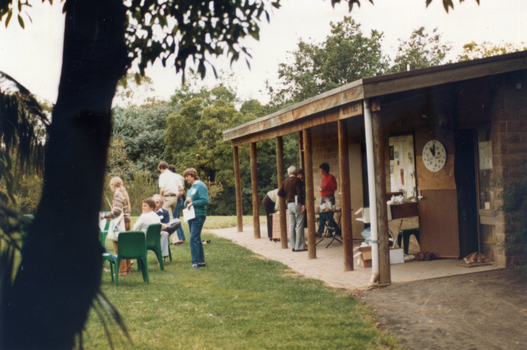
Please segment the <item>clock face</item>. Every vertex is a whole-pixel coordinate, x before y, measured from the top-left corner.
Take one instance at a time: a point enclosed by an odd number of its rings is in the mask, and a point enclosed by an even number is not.
[[[432,172],[437,172],[443,168],[446,162],[446,151],[442,143],[436,140],[432,140],[427,142],[423,149],[422,156],[423,162],[426,168]]]

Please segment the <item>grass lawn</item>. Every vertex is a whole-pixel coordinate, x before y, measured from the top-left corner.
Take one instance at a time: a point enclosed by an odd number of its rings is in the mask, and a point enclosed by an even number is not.
[[[398,340],[377,330],[371,312],[354,298],[336,289],[325,286],[320,281],[304,278],[296,274],[283,264],[262,258],[251,251],[227,240],[204,233],[201,239],[210,239],[212,244],[204,245],[207,267],[196,270],[191,268],[190,249],[188,242],[188,225],[183,224],[187,240],[185,244],[171,247],[174,260],[165,264],[165,271],[160,271],[153,253],[149,251],[150,286],[143,282],[135,263],[131,276],[119,277],[119,287],[114,287],[108,272],[102,276],[102,289],[120,313],[123,318],[136,349],[349,349],[399,349]],[[84,337],[85,349],[110,349],[103,327],[96,314],[92,311]],[[204,225],[208,228],[236,226],[236,217],[209,217]],[[115,349],[131,349],[130,344],[126,342],[116,326],[111,325]],[[111,242],[107,241],[106,247],[112,252]]]

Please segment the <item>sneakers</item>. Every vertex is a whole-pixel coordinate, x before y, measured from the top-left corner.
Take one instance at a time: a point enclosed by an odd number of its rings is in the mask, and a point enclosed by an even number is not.
[[[192,268],[194,269],[198,269],[199,268],[198,264],[192,264]]]

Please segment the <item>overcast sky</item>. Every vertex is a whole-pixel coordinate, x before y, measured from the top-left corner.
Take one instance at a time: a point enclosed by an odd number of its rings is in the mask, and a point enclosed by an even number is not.
[[[361,26],[363,33],[369,36],[370,30],[375,29],[384,33],[383,50],[393,59],[400,39],[407,40],[414,29],[424,26],[429,33],[437,27],[445,42],[452,43],[453,49],[449,58],[454,59],[462,50],[463,45],[472,41],[479,43],[486,41],[496,44],[507,42],[516,44],[527,43],[527,0],[481,0],[479,7],[475,0],[466,0],[461,4],[454,0],[455,9],[448,14],[444,11],[441,0],[436,0],[426,9],[424,0],[374,0],[375,5],[363,0],[360,8],[355,7],[350,14],[346,4],[337,5],[333,10],[330,0],[282,0],[282,7],[272,12],[270,25],[264,20],[261,24],[260,42],[248,38],[243,44],[249,47],[253,57],[250,71],[243,59],[233,65],[238,93],[244,99],[255,98],[266,104],[268,99],[265,92],[265,79],[274,84],[277,80],[278,63],[286,62],[288,51],[294,51],[300,38],[308,42],[321,43],[330,32],[330,22],[340,22],[345,15],[351,15]],[[62,6],[57,0],[53,6],[35,1],[34,7],[28,11],[33,23],[26,19],[26,29],[22,31],[15,18],[5,29],[4,22],[0,26],[0,70],[12,76],[40,98],[53,102],[56,100],[61,63],[63,26]],[[155,95],[167,100],[181,81],[181,76],[176,76],[172,67],[163,68],[159,65],[148,69],[146,74],[154,80]],[[228,59],[213,60],[217,69],[229,69]]]

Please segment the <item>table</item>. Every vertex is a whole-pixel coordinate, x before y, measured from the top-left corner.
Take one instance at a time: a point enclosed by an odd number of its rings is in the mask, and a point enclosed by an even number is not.
[[[340,235],[341,239],[342,238],[341,233],[342,235],[341,224],[341,219],[342,215],[340,207],[336,209],[320,211],[315,213],[317,226],[319,222],[319,217],[321,213],[341,213],[341,214],[338,219],[338,221],[335,221],[339,229]],[[342,240],[337,237],[337,230],[335,230],[332,236],[332,240],[331,241],[326,247],[327,248],[336,240],[342,244]],[[325,237],[328,232],[328,223],[326,220],[326,223],[325,228],[326,226],[325,232],[322,233],[322,238],[316,243],[317,245],[325,239],[327,237]]]

